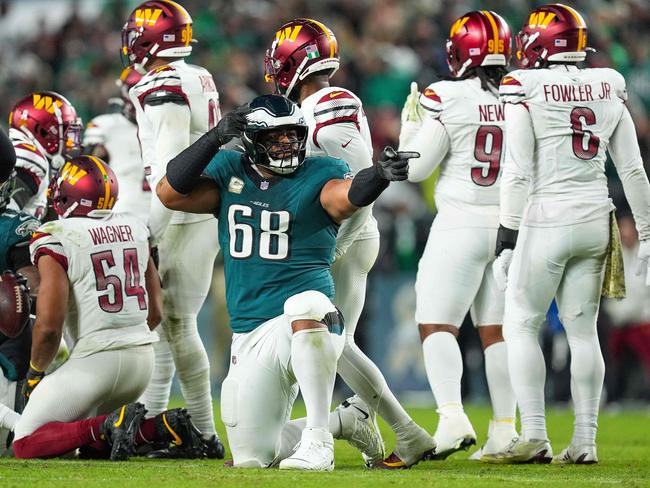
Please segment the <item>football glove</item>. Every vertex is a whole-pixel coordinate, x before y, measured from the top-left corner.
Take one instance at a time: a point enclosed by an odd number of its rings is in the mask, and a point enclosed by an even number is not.
[[[251,112],[247,103],[238,107],[224,116],[213,129],[208,132],[211,141],[216,147],[220,147],[226,144],[236,137],[240,137],[244,130],[247,124],[246,115]]]
[[[406,99],[406,100],[401,112],[401,120],[402,124],[409,122],[414,122],[420,125],[423,119],[423,110],[419,102],[420,93],[418,90],[417,82],[413,81],[410,87],[410,92]]]
[[[34,367],[30,361],[30,366],[28,371],[24,382],[22,388],[22,394],[24,398],[26,404],[31,395],[34,390],[45,376],[45,372],[38,369]]]
[[[402,151],[396,151],[388,145],[382,152],[378,160],[376,167],[378,175],[383,179],[389,181],[402,181],[407,179],[408,175],[408,169],[409,159],[420,158],[420,153],[416,152]]]
[[[645,282],[646,286],[650,286],[650,239],[640,241],[638,250],[637,255],[638,262],[636,272],[637,275],[643,275],[645,272]]]

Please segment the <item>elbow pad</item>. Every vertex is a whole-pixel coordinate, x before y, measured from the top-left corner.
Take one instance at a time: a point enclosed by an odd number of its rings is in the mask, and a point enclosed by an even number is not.
[[[388,186],[390,182],[380,176],[375,164],[358,172],[354,178],[348,192],[348,198],[350,202],[357,207],[364,207],[373,203]]]

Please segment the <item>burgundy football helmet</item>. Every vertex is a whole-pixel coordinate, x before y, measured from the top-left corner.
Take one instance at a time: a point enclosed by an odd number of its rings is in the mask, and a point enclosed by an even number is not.
[[[332,31],[326,26],[315,20],[302,18],[293,20],[283,25],[276,33],[273,41],[265,56],[265,80],[269,82],[274,81],[276,88],[276,93],[289,96],[298,83],[310,74],[321,71],[329,71],[329,78],[339,69],[339,53],[337,41]]]
[[[129,95],[129,90],[140,81],[143,75],[137,71],[134,67],[128,66],[122,70],[120,77],[115,81],[120,90],[120,96],[123,104],[122,109],[123,115],[135,123],[135,109]]]
[[[471,11],[458,18],[452,25],[446,47],[448,65],[454,77],[461,77],[470,68],[481,66],[507,66],[511,55],[511,31],[506,21],[499,15],[492,11],[486,10],[482,11]]]
[[[580,13],[571,7],[559,3],[541,6],[531,12],[516,38],[516,57],[520,68],[537,68],[542,67],[551,62],[580,62],[586,58],[587,42],[587,25]]]
[[[133,64],[138,71],[146,74],[146,66],[149,61],[156,58],[184,57],[189,55],[192,50],[192,19],[186,9],[179,4],[171,0],[153,0],[144,2],[134,9],[122,29],[122,56],[128,60],[127,65]]]
[[[64,160],[64,156],[73,156],[81,150],[81,141],[82,123],[71,103],[64,97],[56,92],[46,91],[40,91],[29,94],[15,103],[10,113],[9,120],[9,126],[22,132],[48,157],[54,169],[60,167]]]
[[[51,201],[54,210],[60,219],[73,216],[80,217],[98,217],[103,216],[114,207],[118,197],[119,188],[116,176],[110,166],[100,159],[93,156],[83,155],[67,161],[61,170],[51,179],[48,191],[48,197]]]

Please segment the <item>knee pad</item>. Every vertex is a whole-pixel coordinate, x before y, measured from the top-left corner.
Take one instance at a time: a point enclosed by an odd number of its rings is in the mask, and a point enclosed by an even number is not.
[[[322,293],[314,290],[309,290],[292,296],[287,299],[284,304],[284,313],[289,316],[291,322],[299,320],[312,320],[320,322],[324,319],[327,314],[331,312],[336,312],[336,308],[328,297]]]

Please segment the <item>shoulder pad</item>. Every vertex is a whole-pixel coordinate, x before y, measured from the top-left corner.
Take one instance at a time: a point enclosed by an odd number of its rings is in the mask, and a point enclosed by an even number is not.
[[[625,77],[615,69],[607,68],[606,69],[609,73],[609,77],[612,84],[612,88],[615,94],[622,102],[626,102],[628,98]]]
[[[425,88],[420,96],[419,100],[420,104],[425,110],[429,111],[432,115],[437,116],[442,112],[442,99],[440,95],[440,83],[433,83]]]
[[[49,163],[46,157],[42,154],[38,148],[30,143],[23,142],[15,143],[14,141],[14,149],[16,156],[16,168],[23,168],[28,170],[35,174],[42,176],[46,174]]]
[[[522,73],[514,72],[504,76],[501,81],[499,89],[499,98],[502,103],[520,103],[524,102],[526,95],[522,81]]]
[[[335,89],[328,92],[319,99],[314,108],[314,118],[317,125],[328,125],[333,123],[348,122],[358,123],[357,115],[361,108],[361,103],[356,96],[347,90],[343,89]]]
[[[30,243],[30,252],[32,263],[38,267],[38,259],[44,255],[48,255],[54,258],[66,271],[68,268],[68,260],[63,247],[59,239],[46,231],[49,227],[46,223],[37,230],[37,231],[33,233]]]
[[[157,92],[168,92],[181,95],[184,99],[183,103],[187,103],[187,98],[182,89],[182,84],[181,77],[175,68],[165,65],[148,72],[131,90],[136,96],[141,106],[145,104],[144,99],[150,94]],[[165,103],[164,101],[156,104]],[[173,104],[177,102],[172,100]],[[158,98],[154,97],[152,100]]]

